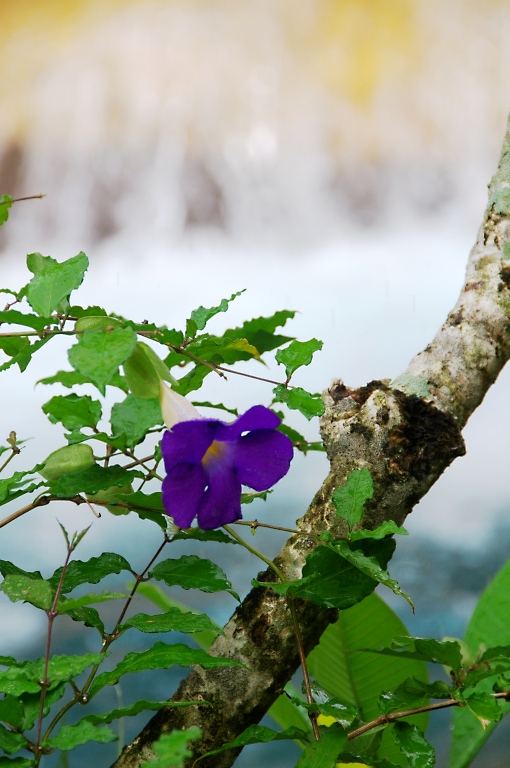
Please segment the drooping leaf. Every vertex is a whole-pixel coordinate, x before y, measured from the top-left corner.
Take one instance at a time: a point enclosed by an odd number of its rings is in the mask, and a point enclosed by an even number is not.
[[[51,334],[32,343],[25,344],[21,346],[16,354],[15,354],[8,360],[0,366],[0,372],[6,370],[16,363],[19,367],[21,372],[25,371],[29,364],[34,354],[41,348],[50,341],[52,337]]]
[[[120,631],[124,631],[132,627],[144,633],[155,633],[175,631],[186,633],[192,633],[202,631],[211,631],[215,630],[216,624],[207,615],[181,611],[179,608],[173,607],[163,614],[149,615],[143,613],[137,614],[129,619],[120,627]]]
[[[105,631],[104,625],[98,613],[95,609],[88,607],[81,607],[71,608],[67,607],[64,613],[74,621],[83,623],[88,627],[97,629],[102,638]],[[61,597],[61,604],[66,598]]]
[[[132,448],[143,440],[149,429],[157,425],[163,424],[159,399],[141,399],[130,393],[124,401],[115,404],[112,409],[111,416],[112,433],[117,437],[124,436],[125,447]]]
[[[306,342],[301,342],[296,340],[291,342],[289,346],[284,349],[278,350],[275,356],[277,362],[285,366],[287,380],[289,380],[295,371],[302,366],[307,366],[311,363],[314,353],[321,350],[323,346],[323,342],[313,338]]]
[[[80,338],[77,344],[70,349],[68,354],[69,360],[74,369],[84,376],[96,386],[104,396],[105,388],[119,368],[131,354],[137,341],[136,333],[130,328],[117,328],[110,332],[104,332],[96,330],[87,331]]]
[[[490,648],[498,645],[503,646],[510,644],[510,626],[508,619],[510,612],[510,560],[500,570],[482,594],[470,620],[464,639],[474,659],[476,658],[481,647]],[[494,721],[484,729],[475,715],[467,708],[456,707],[453,714],[453,733],[448,768],[466,768],[482,747],[496,726]],[[490,692],[495,679],[488,678],[477,685],[477,691]],[[500,704],[505,715],[510,711],[510,703]]]
[[[42,267],[36,271],[27,288],[27,299],[33,310],[45,318],[58,308],[61,301],[69,296],[71,292],[80,286],[89,263],[85,254],[81,252],[76,256],[60,263],[50,257],[41,257],[43,261]],[[27,266],[31,268],[29,263],[30,255],[27,259]]]
[[[401,636],[394,638],[390,648],[372,649],[366,649],[374,653],[378,653],[387,656],[401,657],[415,659],[442,664],[449,667],[455,672],[459,672],[462,664],[461,651],[459,643],[454,641],[439,641],[432,639],[426,639]]]
[[[435,764],[435,750],[426,740],[418,727],[405,722],[396,722],[393,727],[394,735],[396,743],[409,762],[410,768],[434,768]]]
[[[38,471],[42,465],[39,465],[27,471],[19,471],[14,473],[11,477],[0,480],[0,505],[5,504],[25,494],[30,493],[45,484],[38,482],[33,482],[32,477],[33,473]]]
[[[53,495],[65,498],[74,496],[79,493],[93,493],[114,486],[124,486],[130,484],[136,477],[140,477],[141,473],[136,470],[127,470],[120,466],[116,465],[105,467],[96,464],[89,469],[65,475],[49,486]]]
[[[163,734],[157,741],[153,743],[152,748],[156,755],[156,757],[143,764],[145,768],[182,768],[185,759],[192,756],[192,752],[187,748],[190,741],[198,739],[201,735],[200,729],[196,727],[192,727],[186,730],[174,730],[169,734]]]
[[[471,710],[482,723],[483,728],[483,720],[487,725],[489,721],[499,722],[502,718],[504,713],[502,708],[496,699],[488,693],[484,692],[475,692],[464,699]]]
[[[218,306],[207,308],[201,306],[191,312],[191,316],[186,323],[186,336],[189,338],[195,337],[197,330],[203,330],[210,319],[218,313],[227,311],[230,303],[242,294],[244,290],[239,291],[239,292],[232,294],[229,299],[223,299]]]
[[[169,586],[177,585],[187,589],[199,589],[204,592],[227,591],[239,600],[238,594],[233,591],[231,584],[222,569],[209,560],[192,555],[186,556],[176,559],[169,559],[158,564],[149,575],[157,580],[162,580]]]
[[[62,589],[63,594],[69,593],[78,586],[86,583],[91,584],[95,584],[99,582],[108,575],[117,574],[123,571],[132,572],[131,566],[126,559],[115,553],[106,552],[98,557],[94,557],[86,561],[74,560],[70,562],[67,568]],[[59,582],[62,571],[59,567],[48,581],[55,589]]]
[[[54,596],[54,591],[48,581],[38,579],[34,580],[26,576],[13,574],[7,576],[1,584],[0,588],[12,602],[21,601],[27,602],[46,611],[50,609]]]
[[[108,726],[97,727],[85,720],[82,720],[75,725],[63,725],[56,736],[50,738],[43,744],[54,749],[59,749],[63,751],[69,751],[74,749],[78,746],[92,741],[103,744],[112,742],[117,740],[117,737]]]
[[[43,405],[42,409],[48,416],[52,423],[56,423],[61,422],[66,429],[71,430],[80,429],[85,426],[95,428],[101,417],[102,413],[101,404],[87,395],[80,397],[74,393],[67,396],[56,396]]]
[[[227,750],[246,746],[251,744],[262,743],[285,740],[301,740],[307,743],[310,739],[310,734],[295,727],[290,727],[280,733],[267,727],[258,725],[251,725],[233,740],[223,745],[219,748],[208,752],[204,757],[211,757]]]
[[[158,641],[150,650],[139,653],[129,653],[113,670],[102,673],[96,677],[90,689],[90,697],[94,696],[99,690],[108,685],[115,685],[124,674],[155,669],[165,669],[175,665],[179,665],[185,667],[193,665],[200,665],[205,669],[209,669],[230,666],[241,666],[238,662],[232,659],[219,658],[211,656],[206,652],[202,650],[193,649],[181,644],[169,645]]]
[[[336,489],[332,495],[332,501],[336,509],[337,516],[346,521],[350,529],[363,518],[364,505],[367,500],[373,497],[373,483],[371,475],[368,469],[363,468],[361,469],[352,471],[347,478],[345,485]]]
[[[308,392],[300,387],[296,387],[288,389],[282,384],[276,386],[273,390],[274,398],[273,402],[281,402],[286,404],[290,409],[299,411],[309,420],[324,413],[325,407],[320,394],[313,394]]]
[[[253,582],[257,586],[269,586],[279,594],[289,594],[302,598],[306,598],[323,607],[344,609],[354,605],[373,592],[377,584],[373,578],[360,570],[330,547],[318,546],[312,554],[308,556],[303,571],[303,577],[293,582],[268,584]],[[381,542],[363,541],[356,544],[362,547],[361,552],[368,556],[373,555],[382,567],[386,565],[394,551],[395,545],[394,541],[388,539]]]

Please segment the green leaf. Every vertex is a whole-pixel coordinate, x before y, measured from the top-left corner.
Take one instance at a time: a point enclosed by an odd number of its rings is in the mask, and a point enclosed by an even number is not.
[[[419,707],[431,698],[448,699],[452,698],[454,692],[453,688],[443,681],[437,681],[432,684],[428,684],[416,679],[415,677],[410,677],[392,691],[386,691],[382,693],[379,699],[379,707],[384,714]]]
[[[25,344],[20,347],[18,352],[7,361],[0,366],[0,372],[6,370],[16,363],[22,372],[27,368],[34,354],[53,337],[49,334],[48,336],[33,343]]]
[[[313,338],[306,342],[294,341],[286,348],[282,350],[278,350],[275,356],[277,363],[284,365],[286,372],[287,380],[289,380],[295,371],[302,366],[307,366],[311,363],[314,353],[321,350],[323,346],[323,342]]]
[[[188,529],[183,529],[173,535],[172,540],[183,540],[206,541],[211,541],[228,544],[238,544],[238,542],[222,530],[203,530],[197,527],[193,527]]]
[[[56,396],[42,406],[43,412],[47,415],[52,423],[56,423],[61,422],[66,429],[71,430],[79,429],[85,426],[95,428],[101,417],[102,413],[101,404],[87,395],[81,397],[73,393],[67,396]]]
[[[57,496],[65,498],[74,496],[79,493],[83,493],[90,494],[114,486],[124,486],[130,484],[135,478],[143,476],[140,472],[135,470],[127,470],[120,466],[116,465],[107,467],[103,467],[96,464],[95,465],[81,472],[76,472],[62,476],[59,480],[50,484],[51,493]]]
[[[273,390],[274,397],[273,402],[281,402],[286,404],[290,409],[299,411],[309,420],[324,413],[325,407],[320,394],[313,394],[308,392],[300,387],[296,387],[288,389],[282,384],[276,386]]]
[[[49,660],[48,669],[48,678],[52,687],[56,683],[65,682],[77,676],[89,667],[100,663],[105,659],[105,654],[85,654],[81,656],[75,655],[68,655],[54,656]],[[43,679],[44,661],[43,657],[26,668],[34,677],[34,679],[39,680]]]
[[[179,379],[173,387],[179,394],[185,396],[191,392],[200,389],[206,376],[211,373],[211,368],[201,364],[197,364],[189,373]]]
[[[164,531],[166,531],[168,518],[162,502],[162,492],[156,492],[149,494],[145,494],[141,491],[129,494],[124,494],[117,500],[129,505],[129,510],[136,512],[141,519],[148,519],[153,521]]]
[[[336,489],[332,495],[332,501],[336,509],[337,516],[345,520],[351,530],[356,523],[360,522],[363,516],[365,502],[373,497],[373,483],[371,475],[368,469],[364,468],[352,471],[347,478],[345,485]]]
[[[115,437],[124,436],[125,447],[132,448],[144,439],[149,429],[157,425],[163,424],[159,399],[141,399],[130,393],[124,401],[115,404],[112,409],[111,416],[112,433]]]
[[[308,733],[298,728],[290,727],[281,733],[264,726],[256,725],[251,725],[233,740],[223,745],[219,748],[211,751],[201,757],[210,757],[221,753],[227,750],[243,747],[251,744],[262,743],[285,740],[301,740],[308,742],[310,737]]]
[[[42,379],[37,382],[39,384],[49,385],[57,383],[61,384],[67,388],[72,388],[77,385],[90,383],[89,378],[76,371],[60,371],[53,376]],[[108,383],[109,386],[114,386],[127,393],[127,385],[124,379],[117,371]]]
[[[39,571],[33,572],[29,572],[22,569],[10,562],[11,561],[0,560],[0,573],[5,577],[12,574],[18,575],[22,575],[35,580],[43,578]],[[12,658],[10,657],[0,657],[0,665],[6,665],[6,662],[1,659]],[[9,666],[12,664],[8,664]]]
[[[206,669],[210,669],[229,666],[243,666],[238,662],[232,659],[212,657],[205,651],[190,648],[182,644],[169,645],[158,641],[150,650],[139,653],[129,653],[113,670],[102,673],[96,677],[90,689],[90,698],[107,685],[116,685],[123,675],[129,673],[134,673],[151,669],[165,669],[174,665],[179,665],[185,667],[193,665],[199,665]]]
[[[146,598],[163,611],[168,611],[174,608],[184,611],[188,611],[195,614],[200,615],[198,612],[185,606],[166,595],[157,585],[142,582],[138,587],[137,594]],[[213,629],[194,633],[193,638],[203,649],[208,650],[218,635],[222,630],[219,624],[210,619]],[[128,585],[129,589],[133,585]]]
[[[350,545],[350,542],[343,540],[336,540],[328,546],[332,548],[353,565],[360,569],[364,574],[372,578],[390,589],[397,595],[404,597],[411,606],[414,612],[414,606],[410,597],[402,591],[397,581],[391,578],[389,573],[381,567],[377,559],[370,555],[366,556],[362,550],[355,548],[355,544]]]
[[[27,743],[24,737],[20,734],[7,729],[7,728],[0,724],[0,747],[6,754],[12,754],[27,746]]]
[[[97,727],[85,720],[81,720],[77,725],[62,725],[57,735],[44,742],[44,746],[48,746],[54,749],[59,749],[63,751],[73,750],[78,746],[92,741],[100,743],[110,743],[117,740],[117,736],[107,726]]]
[[[98,603],[108,602],[113,600],[126,599],[130,596],[124,593],[115,593],[106,591],[99,593],[93,593],[82,596],[78,598],[64,600],[59,602],[57,606],[57,612],[61,614],[66,614],[75,610],[75,609]]]
[[[295,311],[281,310],[268,317],[259,317],[246,322],[239,328],[231,329],[226,332],[231,338],[244,338],[257,349],[260,354],[270,351],[293,340],[292,337],[279,335],[275,335],[276,328],[285,325],[287,321],[295,316]]]
[[[434,768],[435,764],[435,750],[425,739],[421,730],[414,725],[404,722],[396,722],[393,727],[394,736],[397,744],[409,762],[410,768]]]
[[[6,671],[0,673],[0,692],[17,697],[22,694],[29,693],[33,694],[35,693],[40,694],[40,685],[29,672],[25,672],[25,668],[22,669],[13,667]]]
[[[510,626],[508,620],[510,613],[510,561],[508,561],[496,575],[483,593],[472,615],[464,639],[474,658],[476,658],[481,647],[504,646],[510,644]],[[483,729],[477,717],[467,708],[457,707],[453,714],[453,728],[451,749],[448,768],[464,768],[470,764],[496,726],[495,722]],[[484,680],[477,687],[477,691],[490,692],[497,677]],[[510,703],[501,704],[504,715],[510,712]]]
[[[192,633],[202,631],[214,631],[216,627],[216,623],[211,620],[207,615],[188,612],[184,612],[178,608],[174,607],[169,609],[166,613],[154,615],[148,615],[143,613],[137,614],[121,625],[120,631],[124,631],[132,627],[144,633],[154,633],[176,631],[186,633]]]
[[[95,385],[104,396],[106,384],[110,383],[119,366],[124,363],[131,354],[138,338],[131,328],[117,328],[110,332],[104,332],[96,330],[87,331],[81,336],[79,342],[68,351],[69,361],[73,367]]]
[[[456,674],[460,671],[462,662],[460,646],[458,642],[446,641],[441,642],[433,639],[426,639],[403,636],[399,636],[392,640],[391,648],[373,649],[364,649],[374,653],[378,653],[383,655],[416,659],[441,664],[450,667]]]
[[[0,588],[9,598],[13,602],[22,600],[46,611],[50,609],[54,596],[54,591],[48,581],[42,580],[33,580],[26,576],[22,575],[9,575],[4,580]]]
[[[379,699],[382,690],[395,689],[411,676],[426,683],[428,679],[426,664],[421,661],[399,658],[391,658],[368,654],[361,650],[366,643],[375,646],[389,644],[394,636],[406,631],[405,626],[387,604],[377,594],[372,594],[360,603],[340,612],[338,621],[328,627],[323,634],[319,643],[307,657],[309,671],[316,681],[331,694],[360,709],[362,721],[368,722],[380,716]],[[385,729],[378,755],[381,759],[385,757],[397,763],[401,762],[400,752],[395,746],[391,731]],[[412,718],[412,722],[425,729],[429,714],[423,713]],[[351,742],[352,751],[356,752],[357,739]]]
[[[351,607],[373,592],[378,582],[360,570],[348,561],[338,552],[330,547],[318,546],[314,552],[307,557],[302,578],[292,582],[280,583],[267,583],[251,582],[256,586],[270,587],[279,594],[290,594],[301,598],[305,598],[325,608],[338,608],[343,609]],[[395,545],[394,541],[388,539],[381,542],[364,541],[356,544],[363,547],[360,554],[374,555],[380,565],[386,565],[394,551]]]
[[[360,529],[355,531],[351,531],[349,535],[349,541],[355,541],[370,538],[379,540],[389,535],[408,535],[408,531],[404,527],[398,526],[394,521],[390,520],[384,522],[374,530]]]
[[[41,331],[51,322],[51,318],[41,317],[37,315],[22,313],[11,308],[11,309],[0,311],[0,324],[7,323],[31,328],[37,331]]]
[[[102,638],[105,631],[104,625],[98,613],[95,609],[87,607],[79,607],[77,608],[68,608],[64,611],[72,620],[83,623],[88,627],[97,629]],[[66,598],[61,598],[61,604],[65,599]]]
[[[306,747],[296,764],[296,768],[335,768],[338,756],[342,751],[347,742],[347,735],[343,728],[335,724],[328,728],[321,728],[321,737],[318,741],[314,741]]]
[[[465,698],[465,700],[468,706],[478,719],[485,721],[492,721],[499,722],[502,718],[504,713],[502,708],[496,699],[488,693],[480,692],[476,692]]]
[[[305,455],[306,455],[308,451],[315,451],[324,452],[325,450],[323,443],[319,441],[315,442],[310,442],[302,435],[294,429],[285,424],[281,424],[277,428],[277,430],[288,436],[291,440],[294,447]],[[281,412],[277,412],[281,419],[282,417]]]
[[[6,757],[0,757],[0,768],[33,768],[34,764],[33,760],[26,758],[22,758],[18,757],[16,758],[10,759]]]
[[[74,560],[70,562],[67,568],[62,589],[63,594],[69,593],[78,586],[85,583],[90,584],[95,584],[99,582],[108,575],[117,574],[123,571],[128,571],[132,573],[131,567],[127,560],[118,554],[106,552],[98,557],[94,557],[86,561]],[[55,589],[59,582],[62,571],[59,567],[48,581]]]
[[[34,725],[40,713],[40,686],[38,693],[23,693],[18,699],[22,706],[24,715],[23,722],[21,727],[23,731],[29,731]],[[64,695],[66,688],[66,683],[62,683],[50,690],[46,690],[44,712],[44,717],[46,717],[54,703],[60,700]]]
[[[142,342],[137,342],[131,355],[123,364],[124,373],[130,390],[135,397],[143,399],[154,399],[159,397],[160,387],[160,377],[166,380],[170,379],[169,371],[165,364],[159,359],[152,349]]]
[[[68,298],[71,292],[80,286],[89,263],[85,254],[81,252],[76,256],[60,263],[50,257],[40,257],[43,261],[42,268],[38,268],[27,287],[27,299],[33,310],[45,318],[58,308],[62,300]],[[27,259],[27,265],[33,272],[29,263],[31,257],[41,255],[31,254]]]
[[[201,730],[195,726],[186,730],[175,730],[168,734],[162,735],[157,741],[153,743],[152,748],[157,757],[143,763],[143,768],[182,768],[185,758],[192,757],[192,753],[187,747],[190,741],[198,739],[201,735]]]
[[[186,321],[186,337],[189,338],[196,336],[197,330],[203,330],[210,319],[218,313],[227,311],[230,303],[242,294],[245,289],[231,295],[230,299],[223,299],[218,306],[207,308],[201,306],[191,312],[190,318]]]
[[[78,724],[84,721],[97,725],[102,724],[108,724],[117,719],[134,716],[144,711],[157,711],[165,707],[180,707],[197,706],[198,702],[194,701],[186,702],[182,702],[164,701],[160,702],[140,700],[131,705],[116,709],[104,714],[94,714],[88,715],[81,720]],[[201,701],[200,706],[206,702]]]
[[[18,730],[22,730],[24,721],[24,710],[18,698],[11,696],[7,696],[0,700],[0,721],[9,725]]]
[[[212,403],[209,401],[203,401],[199,402],[194,400],[192,403],[196,408],[200,407],[216,409],[224,411],[229,413],[237,417],[239,413],[237,408],[229,408],[221,403]]]
[[[158,580],[162,580],[169,586],[178,585],[185,589],[198,589],[205,592],[227,591],[239,600],[239,596],[233,590],[231,585],[222,569],[207,559],[200,558],[194,555],[187,556],[185,555],[178,559],[168,559],[158,564],[148,576]]]
[[[7,356],[12,357],[18,355],[25,346],[30,344],[28,337],[2,337],[0,340],[0,348]]]
[[[0,505],[5,504],[25,494],[30,493],[45,484],[41,482],[36,483],[32,482],[31,475],[43,466],[38,465],[31,470],[15,472],[11,477],[0,480]]]
[[[0,227],[8,220],[9,213],[9,209],[13,206],[13,199],[11,195],[3,194],[0,198]]]

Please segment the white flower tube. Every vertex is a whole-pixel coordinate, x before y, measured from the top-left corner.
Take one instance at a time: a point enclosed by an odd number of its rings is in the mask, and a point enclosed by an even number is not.
[[[171,430],[174,425],[180,422],[189,421],[203,418],[194,406],[184,397],[171,389],[160,379],[160,390],[159,399],[164,422],[167,428]]]

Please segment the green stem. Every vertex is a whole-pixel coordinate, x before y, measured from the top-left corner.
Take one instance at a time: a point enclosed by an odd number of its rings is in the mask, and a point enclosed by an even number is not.
[[[278,567],[268,558],[255,548],[249,544],[241,537],[228,525],[224,525],[223,528],[240,544],[250,552],[268,565],[282,582],[286,581],[285,577]]]

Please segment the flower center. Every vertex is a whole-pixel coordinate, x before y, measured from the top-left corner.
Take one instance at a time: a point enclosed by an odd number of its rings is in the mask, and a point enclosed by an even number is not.
[[[222,459],[226,452],[226,443],[218,441],[213,441],[202,459],[202,464],[205,466],[212,462],[214,462]]]

